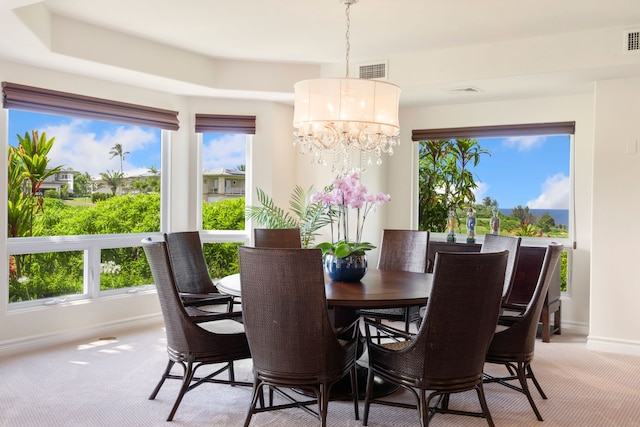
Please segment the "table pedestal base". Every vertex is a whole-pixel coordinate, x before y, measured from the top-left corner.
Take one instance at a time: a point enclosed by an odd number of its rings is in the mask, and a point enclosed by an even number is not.
[[[350,400],[351,383],[349,374],[348,374],[332,387],[331,396],[331,400]],[[374,376],[374,384],[372,396],[375,398],[387,396],[395,392],[399,388],[395,384],[385,381],[378,377]],[[364,366],[358,365],[357,370],[358,394],[358,400],[364,400],[365,398],[367,382],[368,368]]]

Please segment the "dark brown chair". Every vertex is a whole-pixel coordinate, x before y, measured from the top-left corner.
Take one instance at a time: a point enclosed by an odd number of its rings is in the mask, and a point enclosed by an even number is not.
[[[176,280],[176,285],[185,306],[198,307],[202,309],[221,304],[226,305],[226,311],[232,311],[233,297],[220,293],[214,284],[209,274],[203,251],[201,239],[197,231],[164,233],[164,237],[170,260]]]
[[[521,242],[521,237],[517,236],[505,236],[486,234],[482,246],[481,244],[480,253],[499,252],[508,250],[509,254],[504,283],[502,300],[503,310],[508,310],[508,306],[507,302],[513,288],[516,268],[519,257]],[[425,313],[425,308],[422,306],[416,319],[418,327]]]
[[[359,418],[357,393],[356,358],[358,335],[358,321],[354,321],[350,328],[342,328],[340,341],[336,336],[330,322],[325,291],[321,249],[282,249],[246,247],[239,247],[241,290],[244,315],[244,322],[254,364],[254,389],[253,398],[245,422],[245,427],[249,426],[253,414],[261,412],[293,407],[299,407],[312,413],[320,419],[322,427],[326,425],[329,398],[333,384],[350,373],[355,419]],[[285,387],[312,392],[316,399],[295,399],[285,392]],[[269,406],[257,408],[257,401],[262,397],[264,385],[269,388]],[[273,391],[285,398],[289,403],[273,405]],[[317,403],[319,413],[308,407]]]
[[[165,242],[155,242],[147,238],[141,242],[153,275],[165,325],[169,360],[164,373],[149,398],[151,400],[155,399],[166,379],[178,379],[182,381],[182,386],[166,421],[172,420],[186,392],[206,382],[215,383],[247,385],[252,384],[235,381],[232,362],[236,360],[251,358],[247,340],[242,323],[234,320],[241,317],[241,312],[208,313],[203,316],[190,316],[183,305],[178,293],[177,277],[170,261]],[[221,363],[221,368],[203,377],[196,377],[196,372],[201,366]],[[183,367],[182,375],[171,374],[171,370],[176,363]],[[228,372],[228,380],[214,378],[226,371]]]
[[[519,256],[521,241],[521,237],[517,236],[508,236],[488,234],[484,236],[484,240],[481,247],[481,252],[485,253],[490,252],[500,252],[504,250],[508,250],[509,254],[503,290],[502,303],[506,303],[512,290],[515,276],[515,272]]]
[[[502,364],[506,366],[510,375],[503,377],[496,377],[485,375],[485,383],[492,382],[497,382],[525,394],[538,420],[542,421],[543,419],[533,400],[527,384],[527,379],[531,379],[543,399],[547,398],[534,375],[531,366],[534,354],[537,330],[544,300],[555,269],[559,261],[563,248],[562,244],[552,243],[547,248],[539,278],[533,294],[530,301],[519,314],[501,315],[499,319],[499,323],[488,350],[486,358],[486,363]],[[512,380],[519,380],[519,387],[511,383]]]
[[[384,269],[426,273],[427,269],[428,257],[429,231],[386,229],[383,232],[377,269]],[[405,307],[403,308],[388,308],[365,310],[359,310],[361,315],[380,320],[402,321],[405,325],[405,331],[408,332],[412,317],[418,314],[418,307]]]
[[[254,247],[271,248],[301,248],[301,236],[299,228],[279,229],[255,228],[254,231]]]
[[[485,417],[490,426],[494,426],[485,398],[483,388],[483,370],[486,352],[495,330],[499,312],[508,254],[504,251],[499,253],[454,253],[440,252],[436,255],[432,288],[427,304],[426,315],[416,335],[405,334],[406,341],[377,344],[372,339],[371,328],[381,329],[395,336],[402,335],[402,331],[369,319],[364,319],[369,357],[369,369],[364,411],[363,425],[367,425],[371,402],[418,409],[421,425],[427,426],[432,415],[438,412],[471,415]],[[372,397],[374,375],[411,391],[417,401],[415,405]],[[448,409],[449,394],[476,389],[482,412],[466,412]],[[431,407],[431,400],[438,396],[443,397]]]

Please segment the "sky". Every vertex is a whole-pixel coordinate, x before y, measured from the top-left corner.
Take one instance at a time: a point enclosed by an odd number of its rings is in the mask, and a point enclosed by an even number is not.
[[[126,153],[123,168],[125,175],[133,176],[145,173],[153,166],[160,172],[161,166],[161,133],[159,129],[137,126],[117,124],[93,120],[88,120],[14,110],[9,110],[9,144],[13,146],[18,144],[17,133],[21,136],[32,130],[39,130],[40,134],[46,131],[47,139],[56,138],[49,156],[51,165],[60,165],[82,173],[89,172],[91,176],[97,177],[100,173],[108,171],[120,171],[120,156],[112,158],[109,153],[116,143],[120,143]],[[205,134],[203,153],[203,169],[212,169],[223,167],[234,169],[238,166],[246,164],[246,137],[242,135]]]
[[[570,195],[570,135],[544,136],[502,138],[478,138],[479,145],[489,151],[490,155],[483,155],[477,167],[473,169],[478,188],[475,193],[478,204],[486,197],[497,200],[500,208],[512,208],[516,206],[527,206],[532,209],[569,209]]]
[[[540,137],[490,138],[478,138],[479,145],[489,151],[490,155],[483,155],[478,166],[472,170],[478,187],[475,193],[478,204],[486,197],[497,200],[500,208],[512,208],[519,205],[535,209],[568,209],[570,190],[570,136],[542,136]],[[112,158],[109,152],[116,143],[120,143],[126,153],[123,168],[124,175],[138,175],[147,172],[152,166],[160,171],[160,130],[156,129],[20,111],[9,110],[9,145],[18,145],[16,134],[22,135],[34,129],[46,132],[48,138],[56,137],[50,156],[52,165],[60,165],[82,173],[87,172],[96,178],[101,172],[121,170],[119,156]],[[222,167],[233,169],[246,163],[246,137],[242,135],[204,134],[203,169],[212,169]]]

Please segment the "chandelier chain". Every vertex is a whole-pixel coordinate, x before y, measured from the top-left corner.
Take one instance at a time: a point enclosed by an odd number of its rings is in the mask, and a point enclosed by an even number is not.
[[[346,39],[346,78],[349,78],[349,70],[350,48],[350,7],[351,3],[347,2],[346,5],[345,16],[346,14],[346,35],[345,33]]]

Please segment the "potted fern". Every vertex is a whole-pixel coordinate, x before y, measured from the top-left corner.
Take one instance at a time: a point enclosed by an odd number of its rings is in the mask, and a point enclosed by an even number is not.
[[[246,217],[260,226],[267,228],[299,228],[301,236],[301,244],[303,248],[313,247],[313,243],[318,230],[326,225],[331,223],[331,219],[325,211],[321,202],[317,201],[311,201],[311,196],[314,192],[313,186],[306,190],[297,185],[290,197],[288,211],[276,205],[271,197],[259,188],[256,189],[258,205],[252,206],[248,206],[246,210]]]

